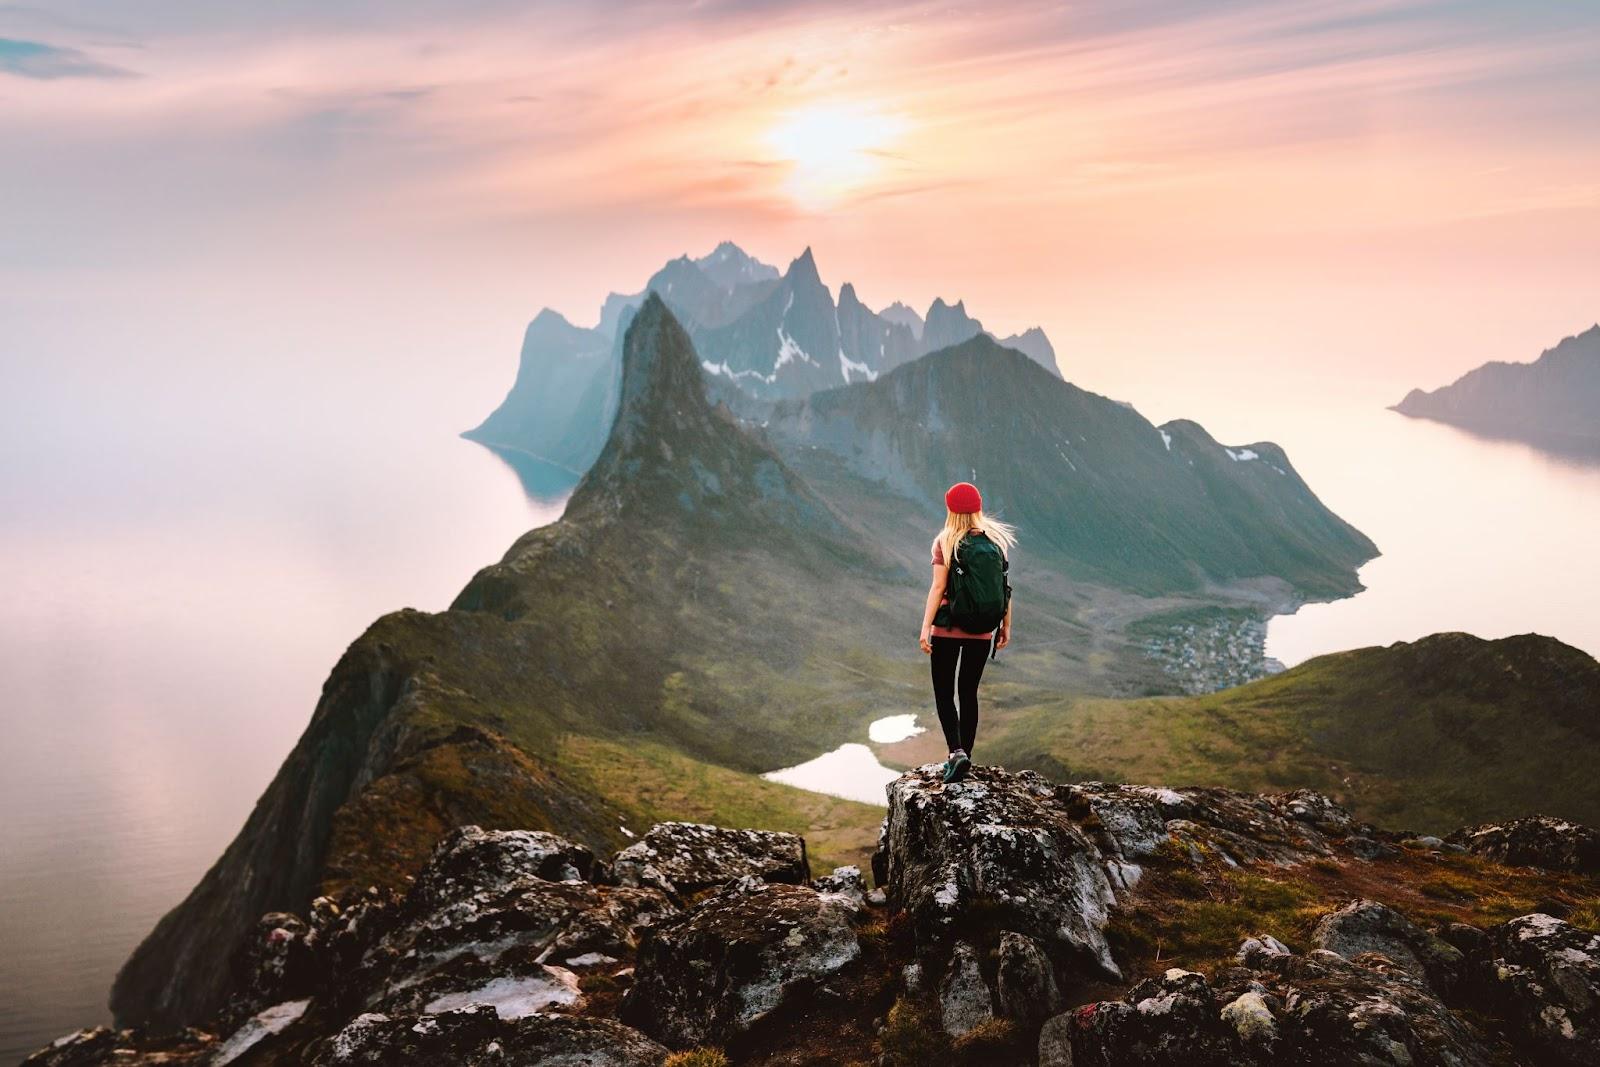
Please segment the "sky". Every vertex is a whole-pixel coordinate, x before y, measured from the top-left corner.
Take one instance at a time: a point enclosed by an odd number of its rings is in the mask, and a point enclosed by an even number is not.
[[[693,3],[295,2],[236,4],[65,0],[0,6],[0,338],[13,434],[46,432],[73,418],[141,418],[140,433],[193,413],[258,434],[293,432],[293,421],[409,415],[431,404],[470,426],[510,382],[521,326],[544,305],[591,325],[608,290],[634,291],[664,260],[730,239],[781,267],[809,244],[830,287],[850,280],[870,305],[960,298],[998,335],[1043,324],[1071,381],[1136,402],[1155,419],[1300,396],[1387,405],[1412,385],[1437,386],[1488,359],[1526,360],[1600,318],[1600,4],[1383,0],[940,3],[701,0]]]

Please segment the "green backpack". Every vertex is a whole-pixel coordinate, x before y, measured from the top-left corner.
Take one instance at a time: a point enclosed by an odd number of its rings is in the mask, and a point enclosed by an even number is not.
[[[1008,562],[1001,548],[982,533],[968,534],[957,546],[954,563],[949,567],[946,594],[949,602],[939,609],[934,623],[974,633],[987,633],[997,628],[1005,617],[1011,593],[1007,578]]]

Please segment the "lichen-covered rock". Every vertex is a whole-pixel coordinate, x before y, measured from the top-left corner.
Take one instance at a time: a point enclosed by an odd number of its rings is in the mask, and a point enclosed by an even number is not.
[[[1482,1037],[1447,1008],[1426,984],[1371,953],[1352,961],[1320,948],[1304,956],[1272,956],[1252,977],[1281,999],[1284,1009],[1278,1020],[1282,1042],[1290,1062],[1358,1063],[1412,1065],[1419,1067],[1486,1067],[1492,1060]]]
[[[436,1014],[476,1006],[492,1006],[502,1019],[514,1019],[540,1012],[579,1010],[585,1005],[576,974],[563,967],[545,965],[514,953],[503,953],[489,961],[468,955],[457,958],[467,966],[448,966],[405,978],[389,986],[367,1003],[369,1010],[389,1015]]]
[[[1233,1028],[1235,1037],[1246,1050],[1258,1056],[1271,1056],[1278,1043],[1279,1033],[1276,1018],[1262,991],[1251,987],[1221,1008],[1220,1015],[1222,1021]]]
[[[961,1037],[994,1018],[992,995],[983,977],[976,952],[968,943],[962,941],[955,944],[944,976],[938,990],[941,1026],[952,1037]]]
[[[552,833],[525,830],[489,831],[470,825],[458,828],[439,842],[408,897],[420,908],[436,909],[485,889],[493,889],[521,879],[534,878],[549,881],[589,881],[594,871],[594,856],[588,849]]]
[[[174,1035],[150,1036],[140,1030],[128,1029],[119,1030],[98,1026],[80,1030],[57,1039],[23,1060],[23,1067],[100,1067],[104,1065],[143,1067],[209,1064],[216,1045],[215,1035],[192,1027]]]
[[[1492,1058],[1483,1038],[1452,1013],[1426,985],[1370,953],[1356,963],[1322,949],[1306,955],[1268,954],[1259,968],[1228,968],[1218,974],[1214,985],[1198,974],[1177,970],[1135,986],[1123,999],[1087,1005],[1048,1020],[1040,1032],[1040,1064],[1110,1067],[1276,1067],[1281,1064],[1364,1064],[1403,1067],[1487,1067]]]
[[[1267,933],[1256,937],[1249,938],[1242,942],[1234,957],[1239,963],[1249,966],[1259,965],[1262,960],[1271,956],[1291,954],[1291,950],[1279,940]]]
[[[1417,926],[1394,909],[1374,901],[1359,898],[1322,917],[1313,932],[1312,939],[1317,946],[1351,959],[1368,952],[1379,953],[1419,980],[1426,981],[1440,996],[1448,996],[1459,979],[1464,959],[1461,951],[1439,937]]]
[[[632,1028],[611,1020],[552,1014],[532,1014],[508,1021],[501,1018],[492,1007],[483,1006],[433,1015],[391,1017],[374,1013],[360,1015],[322,1045],[315,1062],[322,1065],[389,1064],[450,1064],[465,1067],[560,1067],[659,1067],[669,1051]]]
[[[889,786],[888,832],[882,845],[891,903],[912,915],[923,948],[938,951],[972,916],[982,913],[985,922],[1032,936],[1053,952],[1078,955],[1109,975],[1120,976],[1103,932],[1115,897],[1097,846],[1075,823],[1051,784],[1033,772],[1011,774],[997,768],[977,767],[964,783],[943,785],[935,765],[904,774]]]
[[[1475,967],[1470,991],[1492,1013],[1504,1019],[1522,1044],[1537,1050],[1550,1062],[1591,1067],[1600,1064],[1600,936],[1576,928],[1565,921],[1540,913],[1518,917],[1489,931],[1493,957]]]
[[[1333,841],[1370,841],[1374,850],[1394,849],[1371,836],[1377,832],[1355,821],[1347,810],[1323,795],[1305,789],[1283,794],[1258,795],[1217,788],[1171,788],[1088,782],[1057,786],[1060,800],[1079,825],[1090,830],[1104,858],[1108,877],[1115,890],[1136,888],[1146,862],[1170,843],[1198,867],[1218,859],[1229,867],[1254,862],[1292,865],[1331,855]]]
[[[748,1029],[793,996],[811,989],[861,954],[852,919],[857,909],[841,895],[819,893],[807,886],[766,883],[748,876],[699,901],[690,910],[665,920],[646,931],[638,949],[633,984],[622,1001],[621,1018],[673,1047],[723,1043]]]
[[[677,909],[659,890],[598,885],[569,878],[549,880],[545,874],[568,876],[586,868],[585,853],[554,835],[516,831],[486,832],[470,826],[445,838],[380,940],[365,954],[351,981],[365,1010],[388,1014],[429,1013],[468,1003],[497,1003],[507,1017],[577,1004],[576,991],[569,972],[553,965],[599,956],[618,958],[632,951],[641,930]]]
[[[311,1003],[308,998],[277,1004],[262,1010],[247,1020],[216,1048],[209,1067],[226,1067],[263,1042],[284,1032],[300,1020]]]
[[[1036,1023],[1058,1012],[1062,1006],[1061,997],[1050,959],[1036,940],[1023,934],[1007,931],[1002,936],[997,953],[995,999],[1000,1015],[1027,1023]]]
[[[735,829],[685,822],[666,822],[655,825],[644,837],[617,854],[610,865],[613,878],[623,886],[653,887],[683,901],[694,894],[748,875],[773,883],[804,884],[811,878],[804,840],[799,835],[771,831]]]
[[[1054,1016],[1046,1020],[1040,1029],[1037,1055],[1038,1067],[1073,1067],[1074,1059],[1072,1040],[1072,1031],[1076,1021],[1076,1012],[1069,1012]]]
[[[1040,1061],[1080,1067],[1142,1067],[1149,1064],[1164,1067],[1219,1067],[1239,1062],[1241,1054],[1231,1028],[1222,1020],[1214,994],[1202,975],[1174,968],[1161,977],[1138,982],[1123,1000],[1091,1003],[1049,1020],[1041,1030]]]
[[[1584,825],[1544,815],[1537,815],[1498,824],[1485,824],[1460,829],[1448,835],[1447,842],[1464,847],[1469,852],[1509,865],[1535,867],[1552,871],[1567,871],[1590,875],[1600,874],[1600,832]]]
[[[865,905],[868,892],[862,872],[858,866],[849,865],[835,868],[830,874],[814,880],[811,884],[813,888],[820,892],[839,894],[851,900],[859,907]]]

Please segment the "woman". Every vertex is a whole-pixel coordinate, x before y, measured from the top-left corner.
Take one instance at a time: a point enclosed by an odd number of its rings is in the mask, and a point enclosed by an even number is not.
[[[981,494],[974,485],[962,481],[946,492],[947,517],[943,528],[932,544],[932,580],[926,600],[919,638],[921,650],[931,656],[931,674],[937,711],[950,755],[943,772],[944,782],[960,782],[970,770],[978,718],[978,685],[991,650],[1007,647],[1011,631],[1010,585],[1004,585],[1003,616],[999,612],[993,581],[1004,583],[1004,567],[1015,538],[1012,527],[983,515]],[[970,587],[957,596],[967,617],[954,614],[951,602],[951,560],[964,583],[991,583],[991,588],[975,591],[980,608],[973,609],[974,591]],[[998,618],[998,636],[991,621],[988,629],[964,630],[953,623]],[[997,553],[999,567],[992,566]]]

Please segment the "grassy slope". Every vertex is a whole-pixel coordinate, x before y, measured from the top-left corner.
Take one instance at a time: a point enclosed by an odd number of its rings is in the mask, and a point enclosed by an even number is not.
[[[1304,786],[1329,792],[1375,823],[1438,832],[1467,823],[1543,811],[1592,823],[1600,821],[1600,781],[1591,773],[1600,745],[1600,664],[1576,649],[1533,635],[1490,642],[1462,634],[1440,634],[1415,642],[1321,656],[1272,678],[1201,697],[1123,701],[1082,697],[1057,699],[1004,717],[987,741],[989,760],[1074,778],[1225,785],[1254,791]]]
[[[822,875],[839,865],[854,864],[869,872],[883,808],[817,794],[690,758],[660,743],[628,744],[573,734],[563,738],[558,751],[559,758],[593,793],[613,798],[629,817],[630,829],[637,831],[659,821],[672,819],[713,823],[725,826],[794,832],[805,836],[813,875]]]

